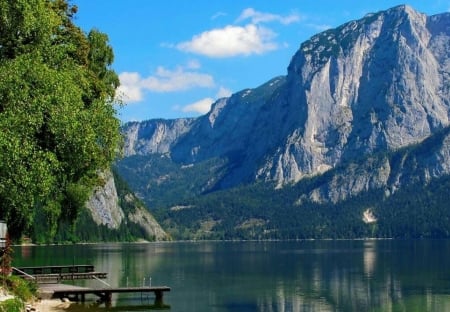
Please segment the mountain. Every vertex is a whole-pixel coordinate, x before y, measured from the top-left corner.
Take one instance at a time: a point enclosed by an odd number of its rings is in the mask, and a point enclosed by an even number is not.
[[[450,169],[448,137],[450,106],[450,12],[429,17],[405,5],[392,8],[317,34],[301,45],[289,64],[286,76],[277,77],[257,88],[244,90],[214,103],[209,113],[195,119],[157,120],[126,124],[123,129],[126,141],[125,158],[117,163],[118,171],[150,208],[166,208],[161,220],[172,226],[178,210],[198,217],[194,225],[183,224],[188,230],[214,220],[208,232],[215,232],[227,220],[225,214],[207,217],[196,208],[210,206],[205,202],[199,204],[199,197],[212,199],[214,193],[226,197],[237,190],[242,198],[253,198],[252,213],[228,227],[234,234],[239,227],[256,224],[267,233],[283,227],[282,216],[277,228],[273,227],[272,213],[262,213],[264,204],[256,195],[261,184],[268,197],[277,198],[283,193],[291,202],[280,199],[281,205],[292,208],[285,221],[308,205],[322,205],[315,210],[320,215],[325,205],[346,206],[355,198],[369,198],[371,194],[381,194],[376,198],[365,200],[367,207],[356,208],[359,217],[345,222],[367,224],[376,219],[381,225],[380,213],[384,211],[382,205],[403,192],[422,191],[439,179],[444,184]],[[249,208],[244,199],[233,212],[238,215]],[[280,203],[271,200],[273,209],[279,209]]]

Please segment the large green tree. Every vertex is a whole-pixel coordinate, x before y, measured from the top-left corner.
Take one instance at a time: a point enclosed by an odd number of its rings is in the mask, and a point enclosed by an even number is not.
[[[107,168],[116,156],[120,139],[119,122],[116,116],[114,97],[119,81],[117,75],[111,68],[113,53],[106,35],[96,30],[86,33],[74,24],[73,18],[78,9],[63,0],[0,0],[0,217],[8,222],[12,234],[16,237],[31,230],[38,214],[40,222],[47,222],[49,238],[55,233],[58,221],[62,219],[74,220],[95,185],[100,183],[98,173]]]

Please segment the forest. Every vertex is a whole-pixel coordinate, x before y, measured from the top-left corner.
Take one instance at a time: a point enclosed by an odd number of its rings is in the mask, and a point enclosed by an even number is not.
[[[448,209],[450,181],[450,176],[426,180],[422,168],[417,166],[418,159],[428,159],[436,146],[440,146],[450,131],[447,127],[435,135],[416,145],[390,152],[381,152],[371,156],[370,161],[366,158],[355,160],[329,171],[325,174],[303,179],[297,183],[278,188],[271,182],[259,182],[222,190],[215,189],[211,177],[218,179],[226,173],[223,169],[226,159],[213,159],[187,167],[174,163],[169,157],[163,155],[133,156],[119,161],[115,166],[122,177],[130,183],[130,187],[139,195],[164,228],[175,239],[299,239],[406,238],[450,238],[450,213]],[[335,176],[355,179],[368,173],[363,170],[355,172],[353,177],[346,176],[348,166],[361,168],[366,163],[375,166],[388,162],[391,169],[391,175],[395,177],[400,167],[409,175],[402,186],[394,192],[385,186],[358,193],[336,202],[328,201],[316,202],[307,195],[326,184]],[[377,222],[364,222],[363,215],[368,209],[373,215]],[[171,174],[161,174],[170,170]],[[137,163],[136,167],[128,164]],[[139,172],[133,170],[137,167]]]

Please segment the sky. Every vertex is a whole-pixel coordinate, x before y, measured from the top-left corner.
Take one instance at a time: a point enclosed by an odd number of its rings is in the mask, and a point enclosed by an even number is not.
[[[73,0],[69,2],[79,8],[74,22],[85,31],[96,29],[107,34],[115,56],[112,67],[119,76],[121,84],[117,92],[123,104],[117,108],[118,116],[122,122],[156,119],[170,119],[199,116],[207,113],[212,103],[222,97],[226,97],[247,88],[255,88],[278,75],[286,75],[289,62],[302,43],[321,31],[339,26],[349,21],[362,18],[366,15],[403,4],[409,5],[418,11],[429,15],[450,12],[450,0],[412,0],[405,2],[390,0],[278,0],[119,0]]]

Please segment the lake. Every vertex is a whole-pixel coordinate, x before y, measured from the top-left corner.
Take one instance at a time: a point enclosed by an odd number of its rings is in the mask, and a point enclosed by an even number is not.
[[[24,246],[15,248],[13,266],[85,264],[94,264],[96,271],[108,272],[107,284],[114,286],[168,285],[172,291],[164,295],[164,303],[170,306],[170,311],[195,312],[248,312],[253,311],[272,312],[329,311],[450,311],[450,240],[444,240],[315,240],[308,241],[222,242],[181,242],[126,244],[106,244],[55,246]],[[139,308],[153,303],[153,295],[124,294],[113,296],[114,311],[148,311],[149,307]],[[110,311],[103,306],[94,307],[96,296],[88,297],[86,304],[73,304],[69,311]],[[79,283],[96,287],[105,287],[101,282],[93,280]]]

